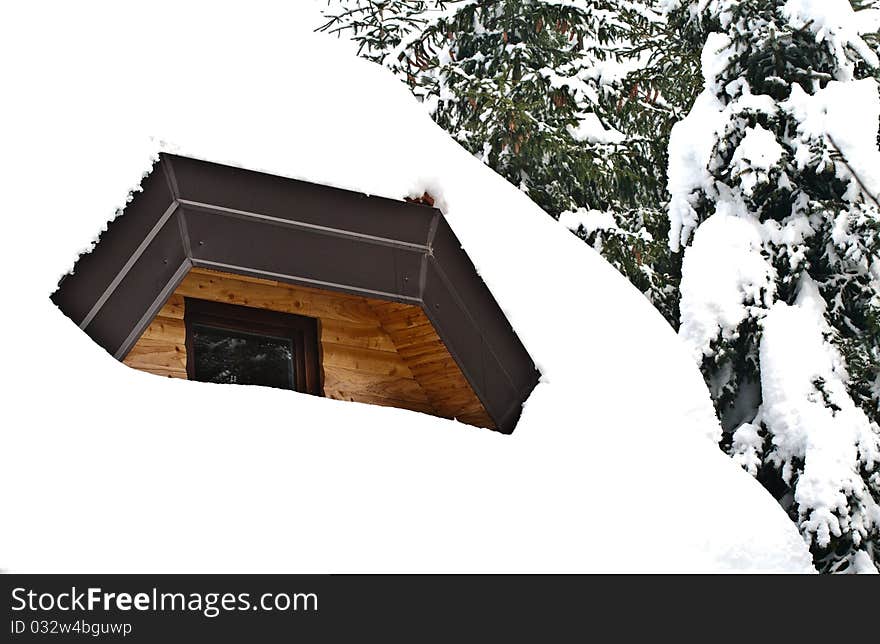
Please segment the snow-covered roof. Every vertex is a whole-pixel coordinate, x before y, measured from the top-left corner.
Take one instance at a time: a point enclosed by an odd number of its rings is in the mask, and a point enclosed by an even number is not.
[[[675,334],[650,304],[595,252],[447,137],[391,75],[312,32],[307,9],[291,4],[271,16],[250,7],[248,14],[172,5],[135,18],[119,5],[93,16],[79,7],[63,7],[49,24],[40,15],[22,16],[19,32],[1,45],[28,63],[11,71],[16,104],[10,117],[14,167],[7,170],[8,245],[2,259],[7,301],[14,304],[2,318],[8,346],[3,381],[6,402],[0,483],[6,490],[0,510],[15,521],[0,533],[0,567],[15,570],[285,571],[298,572],[373,571],[810,570],[810,556],[795,527],[761,486],[717,449],[719,427],[701,376]],[[58,282],[162,151],[395,198],[431,193],[543,375],[512,438],[407,411],[295,395],[278,390],[171,381],[128,369],[100,350],[47,299]],[[170,24],[188,37],[164,40]],[[27,39],[40,25],[41,42]]]

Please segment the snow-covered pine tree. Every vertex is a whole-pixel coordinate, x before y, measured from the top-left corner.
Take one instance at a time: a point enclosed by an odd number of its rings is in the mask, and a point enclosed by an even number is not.
[[[825,571],[870,571],[880,564],[880,241],[880,104],[877,48],[880,13],[840,0],[666,0],[671,22],[686,38],[695,35],[705,41],[702,59],[705,88],[686,119],[674,128],[670,143],[670,242],[673,250],[686,246],[681,287],[681,334],[700,362],[727,434],[724,443],[731,455],[775,493],[810,543],[818,569]]]
[[[363,0],[332,0],[324,15],[329,19],[322,29],[348,33],[365,56],[392,69],[429,108],[434,119],[465,147],[526,193],[553,217],[562,215],[576,233],[604,255],[658,306],[671,323],[677,324],[677,279],[679,262],[667,247],[668,221],[661,206],[666,194],[659,167],[665,167],[665,145],[656,145],[658,123],[663,137],[677,114],[644,77],[629,79],[629,73],[646,57],[626,40],[635,23],[657,35],[658,15],[647,7],[654,0],[580,0],[561,2],[554,0],[452,0],[445,2],[370,2]],[[604,213],[599,222],[613,222],[612,227],[580,226],[595,211]],[[689,84],[668,82],[671,93]],[[632,135],[615,128],[615,124],[632,128]],[[664,80],[671,64],[659,74]]]
[[[377,63],[399,70],[399,61],[393,55],[403,41],[426,24],[426,14],[431,10],[439,10],[443,8],[444,0],[327,0],[327,7],[323,12],[328,21],[318,29],[332,33],[346,32],[358,45],[358,55]]]
[[[408,80],[429,105],[435,120],[462,144],[508,180],[525,191],[551,215],[584,206],[606,210],[625,183],[632,180],[625,163],[614,163],[621,155],[622,134],[607,127],[593,107],[606,91],[596,71],[611,55],[608,45],[622,34],[623,25],[617,21],[612,2],[565,2],[538,0],[473,0],[447,3],[447,11],[438,12],[402,51],[410,65]]]
[[[608,46],[614,57],[602,70],[604,92],[593,108],[605,122],[625,136],[626,161],[634,180],[617,191],[613,212],[598,212],[585,209],[563,214],[562,220],[622,273],[651,300],[673,327],[678,328],[681,255],[668,247],[669,220],[666,213],[667,193],[665,181],[669,135],[674,124],[684,117],[701,89],[700,52],[702,45],[695,37],[685,38],[667,20],[657,0],[622,0],[617,3],[617,19],[626,26],[625,34]]]
[[[667,200],[666,172],[669,135],[672,127],[685,116],[702,88],[702,76],[700,72],[700,54],[703,44],[692,34],[683,34],[667,20],[661,6],[662,0],[620,0],[618,17],[626,26],[626,35],[612,46],[622,71],[613,79],[608,79],[614,90],[607,93],[612,100],[600,101],[596,107],[608,122],[624,134],[634,153],[629,156],[635,162],[643,167],[639,175],[637,203],[642,207],[663,208],[664,214]]]

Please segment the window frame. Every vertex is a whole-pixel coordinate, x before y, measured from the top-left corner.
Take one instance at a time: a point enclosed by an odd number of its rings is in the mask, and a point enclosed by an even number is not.
[[[198,325],[263,336],[290,339],[293,345],[294,391],[323,397],[322,371],[320,367],[319,319],[301,315],[251,307],[245,305],[218,302],[185,296],[184,303],[185,346],[187,379],[195,381],[195,356],[193,342],[193,326]]]

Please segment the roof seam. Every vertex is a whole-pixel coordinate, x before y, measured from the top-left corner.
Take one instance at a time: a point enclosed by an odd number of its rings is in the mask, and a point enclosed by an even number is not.
[[[346,238],[352,238],[369,243],[412,251],[426,252],[427,248],[424,244],[403,241],[334,228],[311,223],[277,217],[254,212],[230,208],[213,204],[185,199],[178,199],[182,206],[218,215],[257,220],[286,227]]]
[[[81,329],[85,330],[97,315],[106,302],[116,289],[165,224],[178,208],[178,203],[175,199],[168,207],[153,227],[135,250],[88,312],[79,325]]]
[[[168,186],[174,199],[179,199],[181,195],[175,174],[169,157],[163,154],[160,157],[160,163]]]
[[[433,255],[433,243],[439,223],[440,215],[439,211],[435,211],[430,224],[426,241],[426,253],[422,256],[420,264],[419,287],[419,296],[424,301],[424,295],[427,279],[428,257]]]
[[[117,360],[123,360],[147,327],[192,267],[194,262],[187,256],[156,297],[126,338],[113,354]]]
[[[159,159],[170,191],[175,200],[180,201],[180,192],[175,171],[170,157],[163,155]],[[191,247],[191,243],[185,219],[181,211],[177,212],[176,217],[185,255],[186,257],[191,259],[193,255]]]
[[[483,345],[488,349],[502,373],[504,374],[513,391],[519,391],[515,381],[505,367],[491,343],[487,341],[486,335],[478,321],[474,318],[469,308],[461,298],[455,286],[446,274],[441,265],[433,255],[429,255],[428,259],[432,264],[438,275],[461,310],[477,331]]]

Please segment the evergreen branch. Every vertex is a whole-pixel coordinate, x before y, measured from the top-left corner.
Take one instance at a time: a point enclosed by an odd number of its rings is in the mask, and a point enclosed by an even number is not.
[[[856,171],[852,167],[839,147],[830,134],[825,134],[828,140],[841,161],[856,181],[865,195],[880,209],[880,202],[878,202],[878,198],[871,193],[864,182]]]

